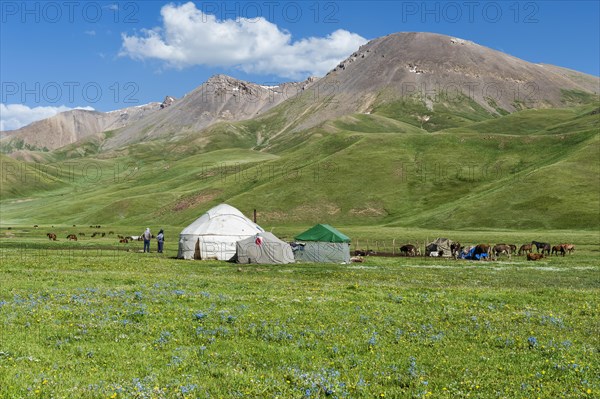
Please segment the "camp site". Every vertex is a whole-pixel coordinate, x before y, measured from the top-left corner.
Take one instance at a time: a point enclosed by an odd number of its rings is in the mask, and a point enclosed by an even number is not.
[[[509,396],[543,392],[564,393],[566,398],[595,387],[598,301],[598,268],[594,233],[543,232],[545,240],[553,244],[565,241],[565,250],[545,254],[541,240],[539,252],[531,240],[542,236],[542,232],[502,232],[437,231],[413,229],[378,229],[320,223],[285,227],[261,223],[261,211],[222,203],[195,214],[180,226],[165,226],[165,252],[157,254],[155,238],[148,253],[143,252],[142,234],[147,226],[136,227],[103,225],[68,226],[50,225],[2,227],[2,279],[0,373],[5,379],[4,392],[25,392],[29,387],[36,396],[64,391],[64,382],[81,397],[130,397],[183,398],[240,395],[250,397],[339,397],[414,397],[431,393],[440,397],[488,396],[501,389]],[[495,242],[505,242],[509,252],[494,252]],[[102,365],[119,364],[118,376]],[[68,357],[68,368],[54,367]],[[527,367],[535,371],[521,377],[521,369]],[[528,255],[542,255],[540,259],[530,262]],[[149,226],[155,236],[160,226]],[[72,233],[78,241],[66,239]]]
[[[600,399],[600,1],[199,1],[1,1],[0,13],[0,399]]]

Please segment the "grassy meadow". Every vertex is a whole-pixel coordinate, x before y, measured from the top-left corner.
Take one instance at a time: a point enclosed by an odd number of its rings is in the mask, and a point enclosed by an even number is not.
[[[470,101],[436,105],[433,110],[408,100],[375,105],[371,113],[348,115],[305,130],[292,131],[316,104],[285,103],[250,121],[216,124],[203,131],[106,150],[99,136],[51,152],[23,151],[0,157],[0,398],[462,398],[547,399],[600,397],[600,115],[596,96],[575,107],[492,114]],[[481,262],[429,258],[367,257],[362,264],[239,265],[207,261],[176,260],[178,233],[212,206],[226,202],[249,216],[257,208],[259,225],[287,241],[316,223],[330,223],[352,238],[352,247],[392,253],[407,242],[421,246],[439,236],[466,244],[550,242],[576,244],[575,254],[528,262],[521,256]],[[142,242],[119,243],[116,235],[140,235],[145,227],[166,229],[166,253],[141,254]],[[46,239],[49,232],[58,234],[58,242]],[[78,242],[66,241],[67,234],[77,234]]]
[[[114,235],[91,238],[91,232],[113,230],[112,225],[99,228],[54,226],[60,241],[51,242],[44,236],[48,226],[3,228],[0,232],[0,398],[407,398],[594,398],[600,391],[599,333],[600,295],[599,237],[596,232],[565,231],[541,232],[473,231],[447,232],[450,237],[467,241],[514,240],[517,244],[539,236],[554,240],[569,239],[578,247],[573,255],[530,262],[518,256],[485,262],[458,261],[432,258],[366,258],[364,263],[351,264],[239,265],[222,262],[176,260],[177,228],[167,227],[166,253],[157,255],[154,241],[151,254],[140,253],[141,243],[117,244]],[[354,237],[398,238],[414,242],[438,235],[437,231],[366,227],[340,228]],[[76,242],[67,242],[62,235],[79,229],[86,234]],[[115,234],[136,234],[143,226],[130,228],[114,227]],[[298,233],[297,227],[281,228],[283,235]]]

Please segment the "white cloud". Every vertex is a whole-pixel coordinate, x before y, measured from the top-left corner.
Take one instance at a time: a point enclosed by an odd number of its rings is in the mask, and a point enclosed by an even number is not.
[[[172,4],[163,6],[161,10],[163,26],[144,30],[138,35],[122,34],[122,48],[120,54],[138,60],[143,60],[151,58],[164,61],[168,67],[181,68],[197,65],[238,68],[246,72],[265,74],[274,74],[285,78],[300,79],[312,75],[322,76],[368,40],[359,35],[340,29],[324,37],[310,37],[293,42],[291,34],[263,18],[218,20],[214,15],[206,14],[196,8],[194,3],[189,2],[179,6]]]
[[[96,35],[96,31],[94,30],[88,30],[84,31],[85,34],[89,36],[94,36]]]
[[[27,125],[33,122],[53,116],[59,113],[74,109],[95,110],[91,107],[80,107],[72,108],[62,105],[58,107],[48,106],[40,106],[31,108],[25,105],[19,104],[6,104],[0,103],[0,131],[14,130]]]

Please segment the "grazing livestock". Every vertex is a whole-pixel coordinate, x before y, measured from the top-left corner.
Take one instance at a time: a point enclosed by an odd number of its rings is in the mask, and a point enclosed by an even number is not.
[[[516,256],[517,252],[517,246],[513,244],[508,244],[511,249],[511,254],[515,254]]]
[[[110,232],[107,234],[112,235],[115,233],[113,231],[108,231]]]
[[[39,226],[37,225],[32,226],[37,229]]]
[[[420,250],[415,246],[411,244],[407,244],[400,247],[400,253],[401,255],[414,257],[415,256],[419,253],[420,255]]]
[[[357,263],[362,263],[364,260],[362,256],[354,256],[350,258],[350,262]]]
[[[79,236],[85,236],[85,233],[83,232],[79,232]]]
[[[575,249],[575,246],[573,244],[569,244],[565,243],[566,244],[560,244],[564,249],[567,253],[571,254]]]
[[[489,244],[477,244],[475,248],[473,255],[475,256],[479,255],[479,259],[481,259],[487,257],[489,258],[491,254],[491,245]],[[481,255],[486,254],[483,256]]]
[[[531,253],[532,251],[532,245],[530,244],[523,244],[519,249],[518,254],[519,256],[523,254],[524,255],[527,251],[527,253]]]
[[[77,236],[74,234],[69,234],[66,238],[70,241],[77,241]]]
[[[105,237],[106,233],[104,232],[102,232],[101,235],[103,237]]]
[[[528,253],[527,256],[527,260],[530,261],[535,261],[543,258],[544,256],[542,252],[542,254],[536,253]]]
[[[493,247],[492,252],[495,258],[504,253],[505,254],[509,257],[509,260],[511,258],[511,254],[512,250],[510,246],[511,245],[503,244],[497,244]]]
[[[364,256],[375,255],[375,251],[371,250],[358,250],[358,249],[354,251],[354,256]]]
[[[55,233],[47,233],[47,238],[48,236],[49,240],[56,241],[57,239],[57,237]]]
[[[451,251],[451,255],[456,259],[460,253],[461,248],[461,244],[458,242],[454,242],[450,245]]]
[[[127,238],[122,238],[118,241],[121,243],[127,243],[129,242]]]
[[[540,253],[540,249],[542,250],[541,252],[543,255],[545,251],[547,255],[550,255],[551,247],[552,246],[548,243],[539,242],[535,241],[532,241],[531,244],[536,246],[536,252]]]
[[[564,258],[565,255],[565,251],[566,253],[564,246],[561,244],[560,244],[552,247],[551,254],[556,254],[554,255],[558,256],[559,251]]]

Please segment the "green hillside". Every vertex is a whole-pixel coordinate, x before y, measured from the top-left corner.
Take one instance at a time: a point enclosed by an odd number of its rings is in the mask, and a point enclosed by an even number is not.
[[[1,221],[2,225],[21,224],[87,225],[92,224],[143,225],[150,221],[174,226],[187,224],[204,211],[221,202],[226,202],[249,214],[255,209],[259,210],[262,222],[272,226],[306,224],[317,222],[360,226],[377,225],[449,229],[493,228],[498,229],[595,229],[600,223],[599,116],[597,103],[562,109],[525,110],[505,116],[494,116],[468,104],[467,111],[450,114],[450,107],[435,114],[423,125],[411,116],[426,111],[406,102],[379,107],[371,114],[357,114],[330,121],[309,130],[291,133],[283,115],[289,107],[278,108],[257,120],[235,123],[222,123],[178,141],[150,141],[110,152],[101,152],[101,146],[88,144],[84,152],[72,147],[45,155],[45,163],[31,164],[2,156]],[[39,178],[33,181],[13,171],[22,167],[39,168]]]

